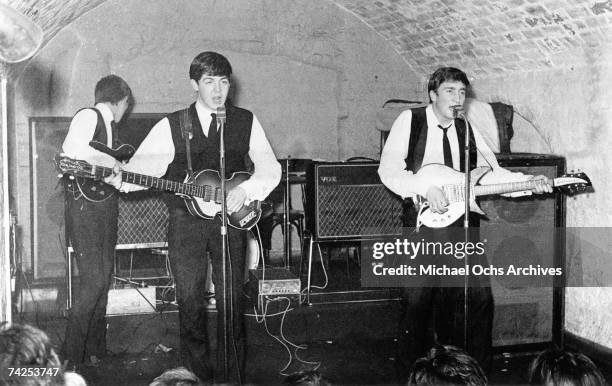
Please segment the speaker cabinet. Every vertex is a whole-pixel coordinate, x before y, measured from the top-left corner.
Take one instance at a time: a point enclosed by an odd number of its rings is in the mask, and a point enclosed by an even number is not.
[[[382,184],[377,172],[379,164],[374,162],[341,162],[329,163],[315,162],[307,169],[306,200],[306,219],[307,227],[316,240],[356,240],[368,238],[397,235],[401,234],[401,227],[402,201]]]
[[[553,263],[557,267],[564,267],[564,254],[563,241],[554,230],[565,226],[565,199],[560,193],[553,195],[534,195],[523,198],[506,198],[498,196],[487,197],[480,200],[480,206],[488,217],[480,221],[481,240],[486,240],[488,260],[490,264],[513,262],[520,266],[530,261],[545,261]],[[495,308],[493,335],[494,346],[504,346],[560,342],[562,329],[562,288],[543,287],[532,284],[523,288],[507,280],[507,276],[491,277]],[[565,173],[565,160],[560,157],[544,155],[515,153],[498,155],[499,164],[512,171],[535,175],[544,175],[552,179]]]

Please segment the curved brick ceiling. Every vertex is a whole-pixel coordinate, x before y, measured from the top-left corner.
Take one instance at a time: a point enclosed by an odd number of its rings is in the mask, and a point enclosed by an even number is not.
[[[427,74],[440,65],[456,65],[475,76],[498,75],[503,72],[532,70],[546,68],[564,68],[576,65],[592,63],[601,45],[608,42],[612,35],[612,0],[373,0],[327,0],[356,16],[387,40],[412,68],[416,73]],[[32,18],[45,31],[45,43],[54,37],[57,32],[77,18],[107,0],[3,0],[7,3]]]
[[[331,0],[339,6],[354,14],[385,38],[417,73],[427,74],[442,64],[459,66],[473,75],[498,75],[503,72],[535,70],[545,68],[567,68],[575,65],[590,64],[596,59],[600,48],[612,38],[612,0],[382,0]]]

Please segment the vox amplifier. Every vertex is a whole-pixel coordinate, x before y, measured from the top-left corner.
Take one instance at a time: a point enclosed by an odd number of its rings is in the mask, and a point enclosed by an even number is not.
[[[378,162],[338,162],[330,163],[314,162],[307,171],[306,198],[306,214],[307,228],[317,240],[357,240],[376,237],[400,235],[402,230],[402,202],[400,198],[385,187],[378,176]]]

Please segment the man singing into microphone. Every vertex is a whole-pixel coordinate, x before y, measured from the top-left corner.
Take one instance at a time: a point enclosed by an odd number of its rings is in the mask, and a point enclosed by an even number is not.
[[[403,221],[405,227],[415,227],[417,214],[413,200],[417,195],[426,198],[433,213],[444,213],[449,203],[442,190],[424,176],[414,174],[423,166],[430,164],[442,164],[462,172],[464,168],[465,121],[457,118],[458,112],[462,111],[469,83],[465,73],[456,68],[444,67],[434,71],[428,82],[430,104],[425,107],[403,111],[394,122],[382,153],[378,172],[383,183],[392,191],[405,199]],[[462,278],[452,282],[453,278],[427,277],[417,282],[413,280],[402,289],[403,314],[400,320],[398,346],[398,370],[400,378],[404,378],[412,365],[434,343],[464,346],[464,293]],[[480,277],[470,291],[467,334],[469,338],[467,349],[487,371],[491,362],[492,327],[494,304],[488,277]],[[481,184],[526,180],[534,177],[508,171],[499,166],[492,152],[478,132],[472,129],[469,133],[470,150],[469,155],[470,170],[477,166],[487,166],[493,169],[480,180]],[[461,230],[453,232],[451,228],[462,227],[464,221],[462,216],[445,233],[422,228],[418,238],[440,240],[441,234],[445,241],[461,242],[463,238]],[[545,176],[538,176],[535,192],[540,193],[553,191]],[[433,261],[460,266],[465,263],[448,256],[431,257]],[[469,215],[470,227],[478,227],[478,215]],[[428,327],[433,319],[434,327]],[[528,192],[518,192],[522,195]]]
[[[233,106],[227,98],[230,87],[231,65],[225,57],[215,52],[202,52],[193,59],[189,70],[190,82],[197,96],[196,101],[187,108],[168,115],[155,125],[124,170],[182,182],[191,169],[195,173],[207,169],[220,170],[220,116],[226,111],[224,136],[226,177],[231,177],[232,173],[242,171],[253,172],[251,177],[227,192],[227,213],[237,212],[245,203],[264,199],[280,181],[281,169],[259,121],[251,111]],[[168,248],[171,267],[176,283],[177,300],[179,305],[181,361],[202,380],[212,380],[216,383],[239,383],[243,369],[245,340],[242,302],[246,245],[246,231],[228,227],[228,245],[226,267],[228,288],[231,283],[231,300],[227,296],[227,320],[233,320],[233,325],[223,325],[222,239],[220,235],[221,222],[218,215],[211,221],[189,214],[182,198],[167,192],[164,199],[169,209]],[[207,318],[205,292],[209,255],[212,263],[217,311],[217,364],[212,367],[208,349]],[[137,190],[136,186],[123,182],[121,191]],[[228,379],[224,379],[224,352],[227,352]],[[225,328],[229,329],[228,347],[223,346]],[[180,119],[186,113],[189,119]]]

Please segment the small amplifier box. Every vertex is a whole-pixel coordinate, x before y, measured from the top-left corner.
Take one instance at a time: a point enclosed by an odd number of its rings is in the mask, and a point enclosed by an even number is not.
[[[300,295],[301,285],[300,279],[296,277],[293,273],[288,270],[281,268],[274,268],[263,270],[250,270],[250,278],[257,283],[258,295],[268,296],[281,295]]]
[[[299,278],[287,269],[279,268],[271,268],[264,271],[260,269],[250,271],[249,275],[250,279],[249,283],[251,299],[257,299],[257,307],[260,312],[264,312],[264,308],[268,301],[274,298],[285,297],[289,298],[292,303],[296,301],[299,305],[299,299],[301,288],[301,283]]]

